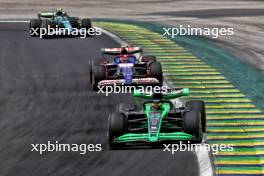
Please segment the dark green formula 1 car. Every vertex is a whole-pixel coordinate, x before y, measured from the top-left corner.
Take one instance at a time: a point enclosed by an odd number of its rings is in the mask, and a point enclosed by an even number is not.
[[[108,133],[109,144],[110,148],[124,146],[125,144],[138,143],[145,143],[155,145],[160,143],[182,141],[202,142],[203,137],[203,133],[206,129],[206,118],[205,105],[203,101],[188,101],[179,107],[177,107],[177,103],[173,103],[172,99],[179,100],[178,97],[189,95],[189,89],[173,89],[168,90],[169,93],[163,94],[159,93],[157,94],[148,94],[136,92],[134,93],[134,97],[142,97],[146,99],[141,108],[134,109],[130,109],[119,106],[117,113],[113,114],[109,116]]]
[[[48,29],[48,27],[52,28],[56,28],[57,27],[66,29],[68,33],[73,32],[74,27],[76,29],[84,28],[87,29],[87,30],[92,28],[92,24],[90,19],[86,18],[81,19],[81,18],[69,16],[63,9],[59,8],[55,11],[43,11],[38,13],[38,18],[36,19],[31,19],[29,25],[30,27],[30,31],[31,35],[36,36],[34,35],[39,35],[39,32],[40,28]],[[36,33],[33,33],[33,31],[36,31]]]

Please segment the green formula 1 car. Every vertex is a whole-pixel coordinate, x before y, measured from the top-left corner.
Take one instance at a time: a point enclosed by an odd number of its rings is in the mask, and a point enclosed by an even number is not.
[[[195,101],[188,101],[177,107],[177,103],[173,103],[173,100],[179,100],[180,97],[189,95],[189,91],[188,87],[183,89],[169,89],[166,94],[150,94],[135,92],[133,96],[136,97],[141,97],[147,99],[140,108],[125,108],[119,105],[116,113],[109,116],[108,131],[108,139],[110,148],[125,146],[126,144],[139,143],[145,143],[154,145],[167,142],[186,141],[190,141],[200,143],[203,138],[203,133],[206,129],[206,118],[205,105],[203,101],[193,100]]]
[[[56,9],[58,10],[52,11],[42,11],[38,13],[38,18],[34,19],[31,19],[29,24],[31,36],[38,36],[41,28],[48,30],[49,27],[53,29],[57,27],[60,28],[64,28],[69,34],[74,31],[72,30],[75,28],[77,29],[84,28],[88,30],[92,28],[92,24],[90,19],[88,18],[84,18],[82,19],[77,17],[73,17],[68,15],[67,12],[60,8]],[[57,33],[53,32],[52,34],[53,36]]]

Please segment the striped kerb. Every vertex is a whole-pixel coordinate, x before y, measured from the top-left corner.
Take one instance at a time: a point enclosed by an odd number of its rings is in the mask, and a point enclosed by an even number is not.
[[[111,32],[116,34],[124,40],[133,45],[143,46],[145,54],[155,55],[161,63],[166,80],[176,87],[185,87],[191,89],[190,99],[204,100],[206,103],[207,117],[208,121],[207,126],[207,140],[210,145],[217,144],[233,144],[235,150],[219,152],[214,155],[214,159],[215,171],[217,175],[264,175],[264,115],[261,110],[257,109],[250,99],[248,99],[245,95],[223,76],[219,71],[195,56],[191,52],[180,46],[176,43],[158,33],[154,32],[142,27],[132,24],[105,22],[97,22],[96,25],[102,27]]]

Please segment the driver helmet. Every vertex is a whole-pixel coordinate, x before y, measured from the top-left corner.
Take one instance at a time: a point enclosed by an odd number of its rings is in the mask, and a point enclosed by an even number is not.
[[[128,54],[128,50],[126,49],[130,46],[126,45],[122,45],[121,48],[121,53],[119,54],[123,55],[127,55]]]
[[[151,105],[152,109],[160,109],[162,106],[162,102],[159,100],[154,100]]]
[[[123,55],[127,55],[128,53],[127,49],[124,47],[121,48],[121,53],[119,54]]]
[[[57,8],[56,13],[57,16],[61,16],[64,15],[64,10],[61,8]]]

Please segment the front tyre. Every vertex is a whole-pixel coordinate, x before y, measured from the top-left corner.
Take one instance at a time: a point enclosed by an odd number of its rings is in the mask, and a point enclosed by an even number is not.
[[[82,19],[81,22],[81,27],[83,28],[88,29],[92,28],[92,24],[90,19],[86,18],[84,19]]]
[[[183,119],[183,123],[184,131],[189,134],[193,135],[195,137],[194,141],[199,143],[202,142],[203,136],[203,134],[201,124],[201,120],[199,111],[193,110],[192,110],[184,113]]]
[[[197,100],[194,100],[186,102],[186,107],[191,110],[198,110],[196,111],[200,112],[201,116],[202,126],[203,132],[206,132],[206,110],[204,101]]]
[[[93,90],[98,90],[98,86],[97,88],[99,82],[105,79],[106,75],[105,77],[106,73],[105,68],[101,65],[97,66],[95,66],[91,69],[90,74],[90,81],[92,85]]]
[[[114,149],[113,148],[122,146],[122,143],[115,143],[114,140],[118,137],[124,134],[127,130],[127,120],[126,116],[125,116],[121,114],[112,114],[109,116],[108,123],[108,140],[110,149]]]

